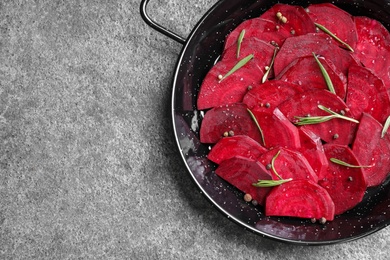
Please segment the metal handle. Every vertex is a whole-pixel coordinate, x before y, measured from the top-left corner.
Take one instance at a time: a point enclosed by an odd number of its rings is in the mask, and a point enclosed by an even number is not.
[[[157,31],[165,35],[178,42],[185,45],[186,39],[173,32],[169,30],[152,20],[149,16],[146,11],[147,6],[150,0],[142,0],[141,3],[140,8],[140,12],[141,16],[146,23],[151,27]]]

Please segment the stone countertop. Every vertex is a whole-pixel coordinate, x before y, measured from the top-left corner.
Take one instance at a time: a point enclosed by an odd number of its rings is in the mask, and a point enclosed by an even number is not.
[[[179,157],[172,131],[170,115],[171,84],[176,61],[182,46],[147,26],[139,15],[139,1],[72,0],[64,1],[1,1],[0,9],[0,259],[288,259],[388,259],[390,251],[390,229],[386,228],[370,236],[348,243],[319,247],[293,246],[272,241],[250,233],[221,215],[197,190]],[[200,18],[217,0],[197,0],[190,3],[177,0],[151,0],[149,14],[163,25],[185,37]]]

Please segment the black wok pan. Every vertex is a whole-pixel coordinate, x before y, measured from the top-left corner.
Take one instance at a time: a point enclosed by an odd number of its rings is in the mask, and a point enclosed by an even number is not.
[[[362,203],[348,212],[336,217],[334,221],[324,224],[313,224],[309,221],[286,218],[265,217],[261,209],[244,202],[242,198],[243,194],[214,174],[215,165],[208,160],[206,156],[210,147],[199,143],[199,129],[202,117],[202,112],[197,110],[196,105],[197,93],[204,77],[222,52],[224,40],[227,34],[244,20],[258,16],[277,2],[268,0],[220,0],[206,13],[193,29],[188,37],[184,38],[165,28],[152,20],[147,14],[146,10],[149,0],[141,0],[141,14],[145,21],[153,28],[183,45],[182,50],[178,59],[173,80],[172,99],[172,120],[179,153],[190,175],[204,196],[224,215],[248,230],[265,237],[295,244],[320,245],[351,241],[371,234],[387,226],[390,222],[390,190],[389,181],[379,187],[368,190]],[[364,15],[378,20],[389,29],[390,25],[390,0],[337,0],[331,2],[353,15]],[[284,3],[306,6],[313,3],[318,3],[327,1],[278,1]]]

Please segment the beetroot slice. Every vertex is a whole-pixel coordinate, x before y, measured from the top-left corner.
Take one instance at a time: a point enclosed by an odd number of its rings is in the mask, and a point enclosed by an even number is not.
[[[338,47],[338,45],[334,44],[335,41],[328,35],[320,33],[311,33],[309,34],[287,38],[276,56],[274,64],[274,72],[277,77],[291,62],[300,57],[313,55],[313,51],[317,55],[324,57],[332,62],[341,73],[347,74],[347,70],[350,64],[356,64],[356,62],[348,51]]]
[[[327,90],[317,89],[316,90],[308,91],[303,93],[299,93],[279,105],[278,107],[287,118],[292,122],[297,122],[296,116],[303,117],[308,115],[313,116],[326,116],[330,114],[317,108],[319,104],[324,106],[339,114],[343,111],[348,111],[347,106],[341,98]],[[301,126],[311,131],[318,136],[324,141],[327,142],[343,144],[348,144],[352,143],[353,136],[356,128],[356,124],[342,119],[333,119],[323,123]],[[345,112],[345,116],[350,116],[350,112]]]
[[[291,36],[303,35],[309,33],[314,33],[316,29],[315,25],[303,7],[299,6],[284,4],[276,4],[260,16],[260,18],[270,20],[276,22],[279,26],[284,28],[288,30],[291,34]],[[287,22],[285,24],[276,16],[279,11],[283,16],[287,18]]]
[[[262,84],[259,84],[249,89],[245,95],[243,99],[243,103],[247,104],[250,109],[257,108],[263,108],[268,110],[272,110],[277,107],[280,103],[284,101],[290,97],[300,92],[303,92],[303,88],[296,84],[279,80],[269,80]]]
[[[357,29],[358,37],[358,42],[359,44],[372,42],[370,43],[376,46],[390,46],[390,34],[388,30],[377,20],[368,17],[362,16],[354,16],[353,19],[355,23]]]
[[[276,108],[272,111],[265,111],[261,109],[257,109],[251,110],[256,119],[263,133],[264,137],[265,144],[261,143],[267,148],[279,147],[285,147],[293,149],[297,149],[300,148],[300,142],[298,129],[287,119],[279,109]]]
[[[295,60],[283,71],[278,75],[277,79],[301,85],[303,89],[307,90],[316,89],[328,89],[326,82],[318,64],[312,55],[299,58]],[[322,57],[318,57],[321,63],[324,67],[328,74],[331,80],[336,93],[341,99],[345,99],[347,84],[347,79],[345,75],[340,71],[336,67],[331,61]]]
[[[265,67],[270,64],[273,56],[275,47],[272,45],[256,38],[253,37],[249,38],[244,38],[241,44],[239,56],[237,59],[237,44],[235,44],[225,50],[222,55],[222,59],[225,63],[225,61],[233,61],[237,62],[241,59],[253,53],[254,57],[248,64],[247,68],[252,71],[253,74],[256,74],[259,79],[261,79],[265,72]]]
[[[317,183],[318,179],[317,174],[316,174],[307,160],[302,154],[296,151],[280,147],[281,148],[276,148],[262,154],[258,159],[263,165],[271,165],[272,159],[279,153],[274,162],[274,166],[275,170],[283,179],[287,179],[291,178],[295,180],[300,179],[310,180]],[[269,172],[274,180],[279,180],[279,178],[270,168]]]
[[[242,156],[251,159],[255,160],[262,154],[268,151],[267,149],[254,140],[248,136],[244,135],[234,135],[236,136],[222,138],[214,145],[208,154],[208,159],[218,164],[227,159],[237,156]]]
[[[382,80],[365,67],[352,65],[349,69],[348,78],[348,93],[346,101],[347,106],[350,107],[351,111],[356,118],[359,118],[362,112],[365,112],[370,114],[382,124],[390,114],[390,101],[388,92]]]
[[[331,162],[330,161],[326,176],[321,180],[318,183],[328,191],[335,205],[335,215],[341,214],[357,205],[362,199],[367,188],[367,184],[363,173],[362,168],[356,168],[348,167]],[[324,144],[324,150],[328,159],[335,158],[352,165],[360,165],[360,164],[351,149],[347,146],[332,144]]]
[[[376,186],[381,184],[389,174],[390,170],[390,147],[389,136],[387,133],[382,139],[381,134],[383,127],[380,123],[369,114],[363,113],[358,129],[356,133],[356,137],[352,146],[352,150],[362,165],[371,166],[367,168],[362,169],[367,181],[367,186]]]
[[[238,156],[222,161],[216,170],[216,174],[243,192],[251,195],[253,199],[257,201],[260,205],[264,205],[265,199],[271,188],[259,188],[252,185],[260,180],[271,180],[271,177],[268,173],[264,166],[260,163],[254,160],[239,156]]]
[[[268,216],[282,216],[303,218],[312,219],[312,218],[319,219],[324,218],[328,221],[334,220],[335,206],[329,194],[324,188],[313,182],[308,180],[294,180],[276,187],[269,193],[266,200],[265,213]]]
[[[225,132],[233,131],[234,135],[247,135],[261,144],[262,139],[259,131],[255,123],[247,110],[247,105],[240,103],[236,103],[234,104],[225,105],[218,107],[216,107],[206,112],[201,125],[200,132],[200,141],[203,143],[216,143],[223,137]]]
[[[357,36],[356,27],[352,15],[343,10],[336,6],[330,3],[323,3],[319,4],[313,4],[308,6],[307,10],[309,15],[314,22],[320,24],[324,26],[331,32],[354,49],[356,46],[357,40]],[[343,47],[345,46],[339,45]]]
[[[318,179],[322,179],[325,175],[327,170],[328,165],[328,161],[324,153],[323,145],[320,138],[311,131],[305,128],[301,127],[299,130],[300,135],[301,147],[299,151],[307,160],[317,175]]]
[[[286,38],[291,36],[289,31],[284,28],[279,26],[275,21],[268,20],[256,17],[243,22],[230,33],[226,38],[224,48],[225,50],[233,45],[237,44],[238,39],[242,31],[245,30],[244,41],[248,38],[252,38],[253,37],[271,44],[275,44],[277,46],[281,46]]]
[[[390,86],[390,77],[389,79],[390,71],[390,33],[381,23],[376,20],[367,17],[357,16],[354,19],[356,25],[358,37],[358,42],[356,48],[355,55],[361,62],[365,67],[369,68],[384,81],[384,82],[388,89]]]
[[[247,64],[223,80],[222,81],[217,77],[220,75],[225,76],[237,63],[237,61],[230,60],[225,61],[221,61],[214,65],[207,74],[201,85],[197,101],[197,108],[200,110],[206,109],[232,103],[241,102],[247,90],[248,86],[252,86],[258,83],[261,79],[250,70],[248,68],[253,59],[247,63]]]

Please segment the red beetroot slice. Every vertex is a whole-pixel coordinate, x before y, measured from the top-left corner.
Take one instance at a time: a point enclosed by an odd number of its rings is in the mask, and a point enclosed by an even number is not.
[[[335,210],[335,206],[329,194],[324,188],[313,182],[308,180],[294,180],[275,187],[274,187],[267,197],[265,207],[265,215],[270,216],[282,216],[303,218],[310,219],[314,218],[319,219],[324,218],[328,221],[334,220]]]
[[[200,141],[203,143],[216,143],[223,137],[225,132],[232,131],[236,135],[247,135],[261,144],[262,139],[259,131],[255,123],[251,117],[249,113],[245,104],[239,103],[235,103],[216,107],[206,112],[201,124],[200,133]]]
[[[208,159],[218,164],[227,159],[237,156],[242,156],[251,159],[255,160],[262,154],[268,151],[267,149],[254,140],[248,136],[244,135],[234,135],[236,136],[222,138],[214,145],[208,154]]]
[[[300,142],[298,129],[287,119],[279,109],[276,108],[272,111],[265,111],[261,109],[257,109],[251,110],[256,119],[263,133],[265,145],[264,143],[261,144],[267,148],[279,147],[285,147],[293,149],[297,149],[300,148]]]
[[[258,159],[263,165],[271,165],[272,160],[277,155],[276,159],[274,161],[274,169],[283,179],[287,179],[291,178],[295,180],[300,179],[310,180],[317,183],[318,179],[317,174],[316,174],[307,160],[302,154],[296,151],[280,147],[281,148],[276,148],[262,154]],[[274,180],[279,180],[279,177],[273,172],[273,168],[268,171]]]
[[[247,68],[253,60],[252,60],[235,72],[221,81],[218,77],[220,75],[225,76],[238,62],[232,60],[226,61],[220,61],[215,65],[211,69],[207,74],[201,85],[197,101],[197,108],[200,110],[206,109],[232,103],[241,102],[247,90],[248,86],[252,86],[256,84],[260,81],[259,77]]]
[[[358,36],[358,40],[356,48],[355,55],[361,62],[365,66],[371,69],[377,75],[382,78],[387,88],[390,88],[390,58],[389,60],[390,52],[390,34],[388,30],[378,21],[367,17],[359,16],[355,16],[354,19],[356,26]]]
[[[256,85],[248,90],[243,99],[243,103],[247,104],[250,109],[259,108],[263,108],[267,110],[272,110],[278,106],[282,102],[299,92],[303,92],[303,88],[296,84],[279,80],[270,80],[260,84]]]
[[[241,44],[239,56],[237,59],[237,44],[235,44],[225,50],[222,55],[222,59],[225,63],[225,61],[233,61],[237,62],[241,59],[249,55],[253,53],[254,57],[248,64],[247,68],[251,70],[254,75],[255,73],[260,80],[265,72],[265,67],[270,64],[273,56],[275,47],[272,45],[256,38],[252,37],[250,38],[244,38]]]
[[[320,33],[311,33],[309,34],[287,38],[275,58],[274,67],[274,72],[277,77],[292,61],[298,58],[306,56],[313,55],[313,51],[317,55],[324,57],[333,63],[339,71],[347,75],[347,70],[350,64],[356,64],[356,62],[348,51],[338,47],[338,45],[334,44],[335,41],[328,35]]]
[[[215,172],[219,176],[243,192],[251,195],[253,199],[257,201],[260,205],[264,205],[265,199],[271,188],[259,188],[252,185],[254,183],[256,183],[260,180],[271,180],[271,177],[266,170],[264,166],[260,163],[254,160],[239,156],[237,156],[223,161],[218,167]]]
[[[301,127],[299,130],[301,143],[301,147],[299,151],[307,160],[310,164],[314,171],[318,175],[318,179],[322,179],[325,175],[327,170],[328,164],[328,160],[325,155],[322,142],[320,138],[311,131],[305,128]]]
[[[390,112],[390,98],[386,88],[382,80],[365,67],[353,65],[349,68],[348,79],[348,93],[346,103],[355,117],[358,119],[363,111],[370,114],[381,123],[384,123]]]
[[[225,41],[224,49],[226,49],[237,43],[242,30],[246,30],[245,31],[244,39],[253,37],[271,44],[275,44],[277,46],[281,46],[286,38],[291,36],[290,32],[284,28],[279,26],[275,21],[268,20],[256,17],[243,22],[230,33],[227,37]]]
[[[278,75],[277,79],[301,85],[305,90],[309,90],[317,88],[320,89],[328,89],[326,82],[318,64],[312,55],[299,58],[295,60],[283,71]],[[335,92],[340,98],[344,100],[346,93],[347,83],[347,79],[345,75],[340,71],[337,68],[331,61],[322,57],[318,57],[321,63],[324,67],[328,74],[335,90]]]
[[[362,165],[369,166],[362,169],[369,187],[380,185],[388,175],[390,171],[390,147],[389,136],[387,133],[382,139],[381,134],[383,127],[380,123],[369,114],[363,113],[358,129],[356,133],[356,137],[352,146],[352,150]]]
[[[354,16],[353,19],[356,25],[358,36],[358,42],[359,44],[371,42],[373,45],[380,46],[390,46],[390,34],[388,30],[377,20],[368,17],[362,16]]]
[[[319,180],[318,184],[325,188],[331,196],[335,206],[335,215],[341,214],[357,205],[362,200],[367,187],[367,184],[363,173],[362,168],[356,168],[344,166],[330,161],[326,176],[321,180]],[[351,149],[347,146],[332,144],[324,144],[324,150],[328,159],[335,158],[352,165],[360,165],[360,163],[355,156]]]
[[[341,40],[346,43],[354,49],[356,47],[357,37],[356,27],[353,19],[352,15],[343,10],[336,6],[330,3],[322,3],[318,4],[313,4],[308,6],[307,10],[309,15],[314,22],[326,27],[329,31],[336,35]],[[346,47],[341,45],[339,46]]]
[[[291,5],[285,4],[276,4],[264,13],[259,17],[261,18],[270,20],[276,22],[279,26],[284,28],[288,30],[291,34],[291,36],[303,35],[309,33],[315,33],[316,29],[315,25],[305,10],[302,6]],[[279,11],[282,16],[286,17],[286,24],[276,16]]]
[[[321,105],[339,114],[343,111],[345,112],[345,116],[350,116],[350,112],[346,112],[349,110],[343,100],[336,95],[326,90],[316,89],[315,90],[299,93],[279,105],[278,107],[285,116],[292,122],[297,122],[296,117],[315,116],[327,116],[331,114],[319,109],[317,105]],[[346,120],[337,118],[321,123],[301,126],[311,131],[322,139],[323,141],[328,142],[342,144],[348,144],[352,143],[353,136],[356,128],[356,124]]]

